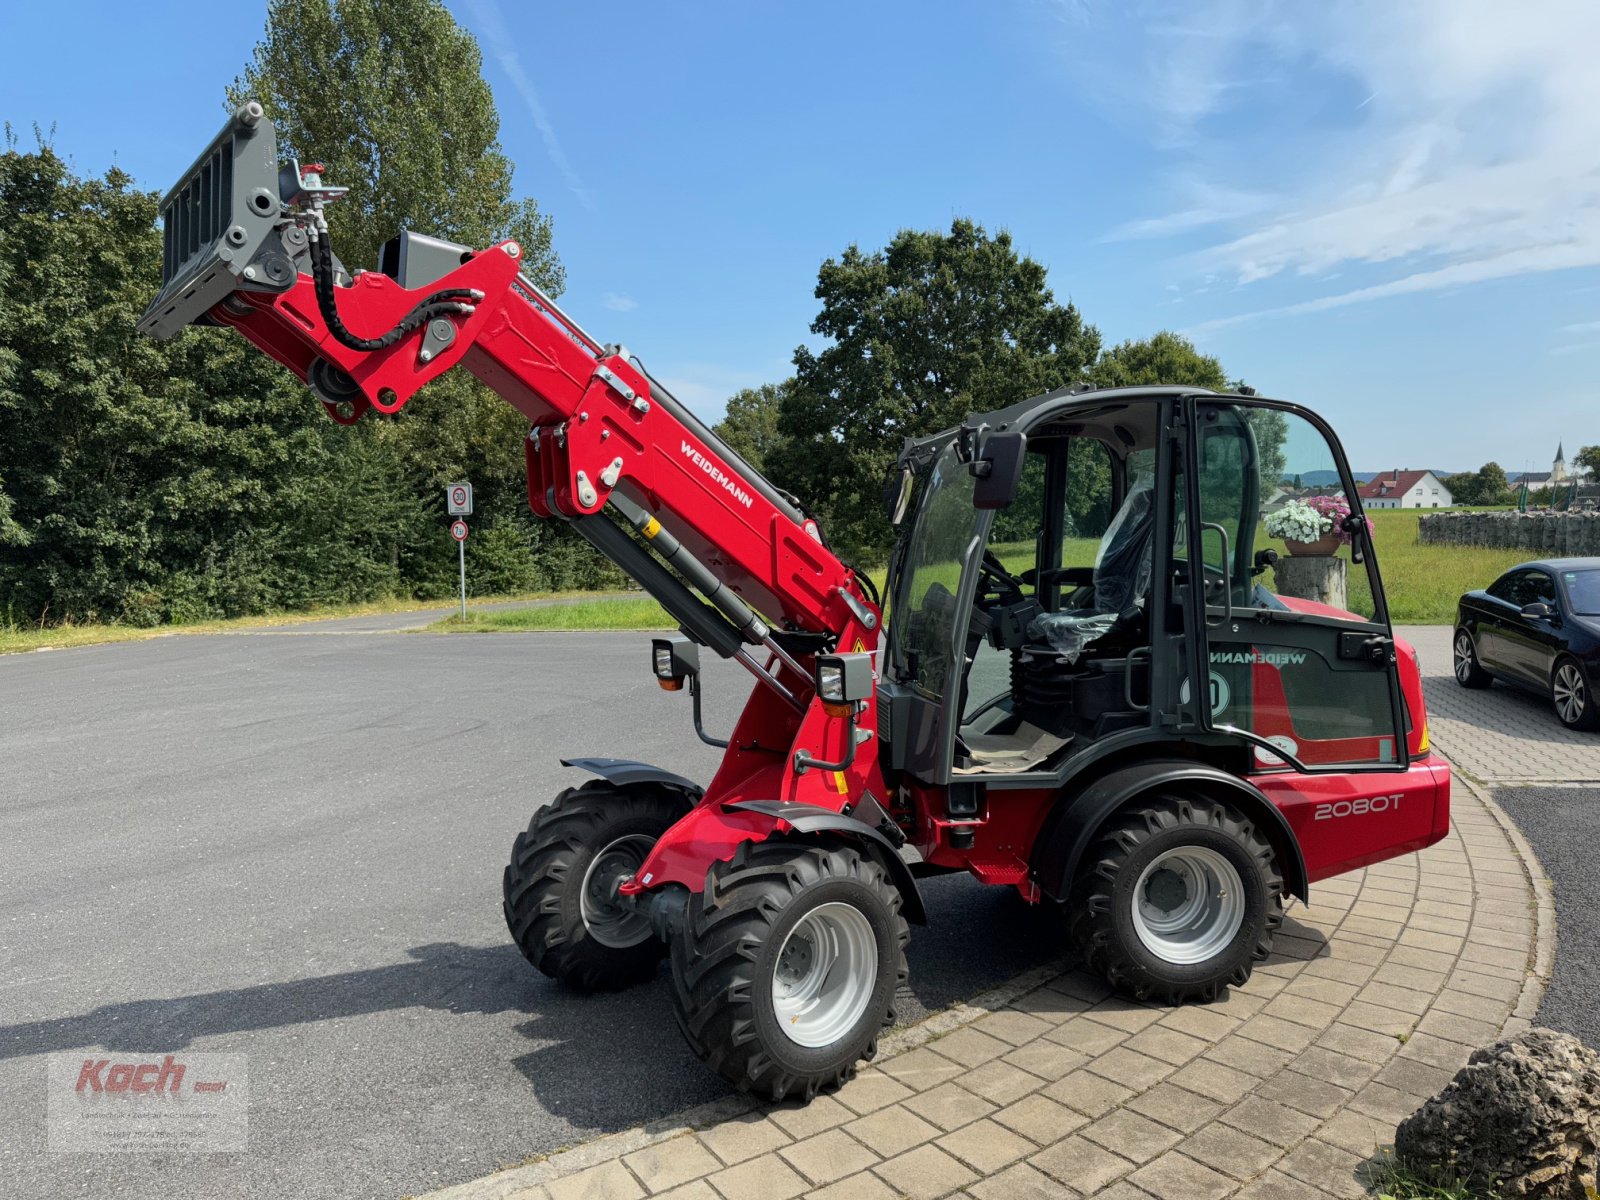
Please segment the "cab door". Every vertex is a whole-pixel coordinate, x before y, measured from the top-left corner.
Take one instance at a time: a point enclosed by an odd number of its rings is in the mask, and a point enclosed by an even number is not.
[[[1369,537],[1327,528],[1344,539],[1331,554],[1291,537],[1333,523],[1320,515],[1356,494],[1342,453],[1327,426],[1305,409],[1273,402],[1194,398],[1187,407],[1185,511],[1191,594],[1205,596],[1199,632],[1205,676],[1193,701],[1201,726],[1248,741],[1258,768],[1292,767],[1302,771],[1399,771],[1406,765],[1406,717],[1392,635]]]

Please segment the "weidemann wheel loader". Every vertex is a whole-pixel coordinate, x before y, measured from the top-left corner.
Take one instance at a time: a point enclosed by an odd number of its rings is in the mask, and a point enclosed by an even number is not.
[[[231,328],[300,377],[338,423],[399,411],[419,388],[453,368],[468,371],[527,417],[528,504],[537,516],[564,521],[660,601],[682,632],[653,642],[649,666],[665,690],[689,690],[696,733],[726,752],[708,784],[623,757],[564,760],[594,777],[536,811],[504,871],[504,912],[516,944],[539,970],[579,989],[615,989],[650,977],[668,958],[675,1018],[694,1051],[733,1084],[764,1096],[808,1098],[849,1078],[893,1017],[910,925],[926,921],[917,878],[958,869],[1059,909],[1085,961],[1128,995],[1169,1003],[1212,999],[1268,955],[1288,897],[1307,898],[1310,883],[1436,843],[1448,830],[1449,768],[1431,753],[1416,655],[1392,636],[1372,542],[1339,441],[1320,417],[1292,403],[1178,387],[1052,391],[905,444],[884,496],[898,531],[882,604],[870,578],[839,560],[806,510],[738,457],[621,346],[601,344],[521,274],[515,241],[478,250],[405,230],[385,246],[377,270],[348,271],[332,252],[323,207],[340,195],[315,166],[279,162],[273,126],[254,101],[242,106],[164,201],[163,285],[139,328],[164,339],[191,323]],[[1261,523],[1297,476],[1345,497],[1349,609],[1298,596]],[[701,650],[741,663],[756,683],[725,743],[701,728],[698,673]]]

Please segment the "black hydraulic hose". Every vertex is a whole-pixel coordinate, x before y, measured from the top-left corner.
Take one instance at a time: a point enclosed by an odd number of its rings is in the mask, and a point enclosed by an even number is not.
[[[874,606],[882,608],[879,592],[874,582],[867,573],[851,563],[841,560],[846,567],[850,569],[856,580],[861,586]]]
[[[427,296],[391,329],[378,338],[365,338],[354,335],[343,322],[337,308],[331,246],[325,234],[310,241],[315,294],[320,312],[332,336],[349,349],[366,352],[387,349],[437,316],[474,312],[473,302],[482,298],[482,294],[472,289],[445,289]]]

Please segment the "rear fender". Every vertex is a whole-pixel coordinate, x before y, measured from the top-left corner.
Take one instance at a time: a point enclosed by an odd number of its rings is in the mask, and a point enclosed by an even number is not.
[[[685,792],[692,802],[697,802],[705,792],[702,786],[682,776],[639,761],[609,758],[560,759],[561,765],[586,771],[620,787],[625,787],[642,783],[657,783]]]
[[[881,862],[902,896],[904,916],[915,924],[927,924],[926,911],[911,871],[889,839],[881,831],[842,813],[807,804],[772,800],[746,800],[698,805],[670,828],[654,846],[635,880],[622,886],[622,893],[634,895],[676,884],[693,893],[703,892],[708,869],[713,862],[729,861],[744,842],[832,834],[852,839]]]
[[[1264,832],[1275,851],[1288,893],[1308,903],[1309,881],[1304,856],[1293,830],[1279,808],[1249,782],[1212,766],[1192,761],[1159,760],[1115,769],[1088,784],[1081,792],[1060,802],[1042,827],[1033,855],[1033,874],[1042,890],[1053,899],[1064,899],[1079,865],[1104,823],[1118,810],[1144,793],[1177,787],[1233,805]]]

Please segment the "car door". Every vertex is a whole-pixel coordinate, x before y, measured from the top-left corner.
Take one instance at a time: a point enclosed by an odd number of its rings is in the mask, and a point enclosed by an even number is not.
[[[1512,600],[1518,610],[1507,614],[1502,633],[1506,657],[1518,679],[1531,686],[1541,688],[1549,684],[1556,656],[1562,643],[1562,623],[1555,581],[1549,573],[1541,569],[1529,569],[1517,573]],[[1546,604],[1551,615],[1542,617],[1524,615],[1520,609],[1534,603]]]
[[[1523,571],[1513,570],[1501,576],[1485,590],[1483,600],[1475,603],[1478,618],[1473,632],[1478,659],[1485,668],[1496,674],[1513,678],[1519,677],[1512,652],[1512,645],[1507,636],[1508,630],[1520,607],[1513,598],[1519,589]]]

